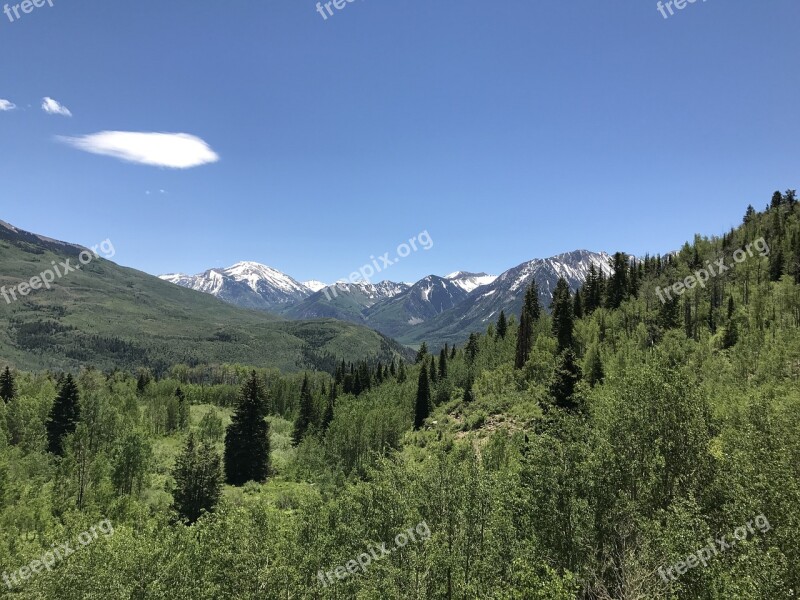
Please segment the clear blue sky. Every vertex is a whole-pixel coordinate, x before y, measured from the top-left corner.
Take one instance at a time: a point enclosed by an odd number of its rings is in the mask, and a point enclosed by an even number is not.
[[[387,279],[406,280],[463,269],[498,273],[523,261],[579,248],[641,253],[672,250],[695,233],[719,233],[740,221],[748,202],[762,209],[775,189],[798,188],[800,109],[799,3],[795,0],[710,0],[696,3],[664,20],[652,0],[597,1],[593,0],[357,0],[324,21],[311,0],[168,1],[55,0],[12,22],[0,12],[0,97],[17,107],[0,112],[0,218],[37,233],[89,245],[111,237],[117,250],[115,261],[153,273],[198,271],[243,260],[263,261],[300,279],[336,280],[424,229],[434,238],[434,249],[413,254],[384,273]],[[104,131],[186,133],[205,141],[220,160],[188,169],[168,169],[85,152],[57,139],[95,134]],[[66,107],[73,116],[46,114],[40,107],[46,96]]]

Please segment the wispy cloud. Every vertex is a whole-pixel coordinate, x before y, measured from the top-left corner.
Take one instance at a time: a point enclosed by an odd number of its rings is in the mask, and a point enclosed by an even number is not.
[[[189,134],[181,133],[132,132],[118,131],[105,131],[77,137],[58,136],[59,140],[86,152],[114,157],[127,162],[178,169],[185,169],[219,161],[219,157],[204,140]]]
[[[16,108],[16,105],[8,100],[4,99],[0,99],[0,111],[8,111],[12,110]]]
[[[44,97],[41,107],[43,111],[49,114],[53,114],[71,117],[72,115],[71,111],[66,107],[57,101],[49,97]]]

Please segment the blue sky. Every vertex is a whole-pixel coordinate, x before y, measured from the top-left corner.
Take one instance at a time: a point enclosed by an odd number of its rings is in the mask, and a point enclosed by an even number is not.
[[[696,233],[719,233],[739,223],[748,202],[762,209],[775,189],[798,188],[797,134],[800,127],[797,33],[800,7],[796,0],[710,0],[693,4],[664,20],[653,1],[539,0],[357,0],[324,21],[311,0],[170,1],[55,0],[12,22],[0,12],[0,98],[17,106],[0,114],[0,218],[31,231],[91,246],[109,237],[116,247],[116,261],[151,273],[194,272],[243,260],[261,261],[300,279],[335,280],[426,229],[435,242],[431,251],[414,253],[382,274],[397,281],[464,269],[498,273],[525,260],[580,248],[637,253],[669,251]],[[220,160],[185,169],[166,168],[85,152],[58,138],[87,136],[105,131],[186,133],[209,146],[199,151]],[[67,108],[73,116],[45,113],[40,107],[45,96]],[[162,160],[172,147],[144,150]]]

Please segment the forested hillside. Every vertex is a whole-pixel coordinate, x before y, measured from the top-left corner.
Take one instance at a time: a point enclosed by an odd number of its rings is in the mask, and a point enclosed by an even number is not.
[[[99,255],[82,265],[78,258],[85,248],[26,232],[0,221],[0,356],[22,369],[77,369],[83,364],[102,369],[126,369],[147,368],[162,374],[175,364],[244,363],[293,371],[306,368],[329,369],[331,355],[353,359],[390,360],[394,357],[408,356],[408,350],[373,330],[333,320],[287,322],[265,312],[237,308],[199,292],[184,289],[142,272],[121,266]],[[48,270],[54,276],[51,284],[24,295],[11,290]],[[116,252],[111,240],[104,241],[111,259]]]
[[[507,314],[463,345],[429,353],[424,345],[414,360],[334,361],[330,372],[287,373],[251,368],[252,360],[224,367],[176,364],[157,377],[151,371],[86,367],[74,375],[24,371],[12,360],[0,379],[0,558],[4,572],[3,597],[26,599],[134,598],[139,599],[388,599],[796,599],[800,578],[800,212],[794,192],[776,193],[763,213],[748,207],[741,226],[719,237],[698,237],[671,256],[613,256],[613,274],[605,278],[598,269],[576,295],[562,279],[556,287],[551,311],[540,305],[538,290],[530,287],[520,314]],[[69,541],[75,551],[48,566],[48,552]],[[91,542],[79,541],[95,526]]]

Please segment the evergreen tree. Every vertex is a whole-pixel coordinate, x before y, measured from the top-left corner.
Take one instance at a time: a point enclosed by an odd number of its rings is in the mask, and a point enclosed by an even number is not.
[[[622,303],[628,296],[630,284],[628,280],[629,272],[629,265],[628,258],[624,253],[618,252],[613,255],[611,265],[614,271],[609,280],[606,291],[606,307],[613,309],[619,308]]]
[[[505,314],[502,309],[498,320],[497,325],[496,333],[499,338],[504,339],[507,333],[508,326]]]
[[[558,342],[558,352],[560,353],[569,348],[570,349],[574,347],[574,341],[573,330],[574,324],[573,307],[569,287],[565,279],[560,277],[558,281],[554,292],[552,308],[552,330]]]
[[[447,349],[442,349],[440,353],[439,366],[439,379],[442,380],[446,379],[448,374],[447,357]]]
[[[450,358],[451,360],[456,358],[457,349],[455,345],[451,348],[450,354]]]
[[[468,404],[474,401],[474,390],[473,392],[474,382],[472,376],[468,377],[463,396],[463,401]]]
[[[436,384],[438,381],[438,377],[436,364],[436,360],[435,356],[431,356],[430,365],[430,380],[432,384]]]
[[[304,378],[301,390],[299,406],[299,413],[295,423],[292,437],[293,445],[297,446],[302,440],[314,423],[314,405],[307,373]],[[360,386],[360,373],[357,372],[356,379]]]
[[[327,431],[334,417],[334,413],[335,401],[337,396],[335,383],[331,387],[329,395],[327,400],[326,407],[322,420],[321,427],[323,431]],[[392,364],[392,369],[394,366],[394,361]]]
[[[473,362],[475,359],[479,350],[478,341],[478,337],[476,333],[471,333],[467,344],[465,348],[466,354],[469,361]]]
[[[555,373],[555,376],[550,388],[550,392],[556,406],[563,409],[572,410],[578,408],[578,404],[574,397],[575,389],[581,377],[580,367],[578,366],[574,352],[569,347],[560,354],[558,366]]]
[[[0,397],[7,403],[11,401],[16,395],[16,389],[14,377],[8,366],[5,369],[0,376]]]
[[[515,360],[515,369],[522,369],[528,360],[531,348],[532,330],[529,321],[530,317],[524,307],[521,313],[516,345]]]
[[[177,459],[173,474],[176,486],[173,499],[173,506],[180,518],[191,524],[197,521],[204,512],[212,512],[218,503],[222,492],[222,473],[220,463],[220,457],[212,445],[204,443],[198,448],[195,444],[194,435],[190,434],[184,450]]]
[[[575,319],[579,319],[583,318],[584,314],[582,299],[582,295],[580,290],[576,290],[574,298],[573,307],[573,312]]]
[[[147,370],[143,369],[139,371],[137,382],[137,393],[142,396],[145,392],[151,380],[150,374]]]
[[[424,361],[428,354],[428,348],[426,342],[423,342],[420,347],[417,353],[415,360],[415,364],[419,364]]]
[[[779,246],[771,254],[769,260],[769,273],[770,281],[779,281],[783,273],[784,267],[784,258],[782,250]]]
[[[407,378],[407,372],[405,364],[405,361],[401,360],[400,359],[398,371],[398,376],[397,378],[399,383],[405,382]]]
[[[46,426],[49,452],[58,456],[64,456],[64,437],[74,432],[80,417],[79,394],[77,386],[73,379],[71,374],[67,374],[61,382],[58,394],[50,413]]]
[[[426,418],[430,415],[431,407],[431,397],[430,388],[427,371],[424,364],[420,369],[415,406],[414,429],[418,430],[422,427]]]
[[[232,421],[226,430],[225,443],[225,470],[226,482],[231,485],[240,486],[249,481],[263,482],[269,474],[270,454],[269,423],[265,420],[266,412],[266,393],[254,370],[249,380],[244,384],[239,403],[232,417]]]
[[[535,280],[532,280],[526,291],[520,316],[520,322],[518,327],[515,356],[515,368],[519,369],[523,368],[529,357],[533,341],[533,325],[541,318],[541,306],[539,300],[539,296],[538,287]]]

